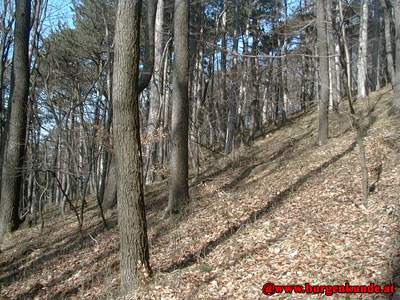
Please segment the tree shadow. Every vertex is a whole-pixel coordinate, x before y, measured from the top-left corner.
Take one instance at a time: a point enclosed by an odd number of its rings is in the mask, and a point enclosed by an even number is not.
[[[316,176],[332,164],[336,162],[354,149],[356,145],[355,141],[344,151],[336,155],[329,160],[323,163],[318,167],[314,169],[302,176],[295,182],[270,200],[268,204],[262,208],[250,214],[247,219],[236,225],[233,225],[225,231],[216,239],[205,244],[201,249],[194,253],[192,253],[183,258],[180,262],[174,263],[162,271],[165,272],[172,272],[178,269],[182,269],[191,266],[201,259],[205,257],[217,247],[235,235],[242,227],[253,223],[258,219],[263,217],[274,210],[281,205],[283,202],[291,193],[295,191],[311,178]]]
[[[60,243],[55,250],[41,255],[34,259],[26,266],[22,270],[21,268],[26,262],[26,255],[30,254],[25,252],[25,255],[18,255],[22,257],[5,264],[2,268],[2,275],[0,278],[0,282],[7,284],[22,277],[32,273],[39,268],[43,261],[51,260],[64,255],[70,254],[81,247],[89,248],[93,238],[95,238],[98,234],[114,227],[117,225],[117,221],[113,220],[109,225],[108,229],[105,229],[102,223],[100,223],[90,228],[90,231],[81,238],[78,233],[73,233],[65,237],[61,237],[52,243],[54,246]]]
[[[226,191],[233,188],[241,183],[244,179],[248,177],[254,169],[262,165],[274,162],[276,160],[282,157],[287,153],[288,153],[303,139],[307,136],[312,133],[312,130],[300,136],[295,138],[290,138],[284,142],[283,146],[282,146],[269,157],[265,160],[262,160],[244,169],[241,174],[228,183],[221,188]]]
[[[211,276],[205,280],[202,280],[200,286],[197,287],[193,289],[188,298],[189,299],[194,299],[203,288],[204,290],[204,286],[210,284],[211,282],[219,277],[223,271],[235,266],[236,265],[242,260],[249,256],[251,256],[257,254],[257,252],[264,250],[268,247],[270,247],[274,244],[282,239],[283,233],[281,236],[271,239],[268,240],[261,245],[254,247],[251,251],[247,251],[241,255],[231,262],[225,265],[221,270],[217,272],[212,274],[212,276]]]
[[[399,300],[400,298],[400,294],[398,290],[398,289],[400,285],[400,265],[398,264],[395,270],[394,270],[390,279],[393,281],[387,284],[394,284],[396,288],[397,293],[393,294],[391,299],[395,300]],[[398,255],[400,255],[400,248],[398,251]]]
[[[314,112],[315,108],[313,105],[306,110],[298,112],[291,115],[286,122],[282,124],[274,125],[270,124],[258,131],[256,133],[253,139],[253,141],[263,138],[268,135],[272,135],[277,132],[283,128],[293,125],[296,121],[301,118]],[[216,177],[224,173],[233,167],[232,161],[227,164],[227,165],[220,169],[218,167],[216,171],[208,173],[211,168],[215,168],[215,165],[199,174],[196,179],[190,185],[191,188],[197,185],[211,180],[211,178]],[[276,159],[284,153],[289,145],[286,142],[278,151],[273,154],[273,156],[263,163],[267,163]],[[303,138],[311,134],[314,130],[310,130],[310,131],[300,137],[294,139],[294,138],[289,139],[289,144],[293,142],[297,143]],[[271,128],[269,127],[274,126]]]
[[[54,293],[51,292],[52,288],[59,286],[63,282],[67,281],[73,274],[85,269],[89,267],[94,261],[89,261],[79,265],[80,268],[76,270],[68,270],[64,272],[56,278],[49,283],[44,286],[38,281],[29,291],[19,294],[16,300],[32,299],[41,294],[39,293],[44,289],[52,295],[46,295],[52,299],[64,299],[69,297],[78,293],[80,289],[85,287],[85,284],[88,285],[87,288],[90,288],[90,284],[86,278],[82,281],[83,285],[76,285],[67,289],[58,289],[58,291]],[[91,274],[91,281],[94,282],[95,280],[99,281],[106,276],[106,269],[114,268],[119,265],[119,260],[110,263],[103,266]],[[115,254],[119,251],[119,245],[117,245],[111,249],[95,258],[95,262],[100,262],[109,257]]]

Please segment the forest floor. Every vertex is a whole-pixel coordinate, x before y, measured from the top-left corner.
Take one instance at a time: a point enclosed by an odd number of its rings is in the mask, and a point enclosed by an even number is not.
[[[205,168],[190,178],[190,201],[182,217],[170,220],[162,220],[163,211],[167,203],[167,181],[159,182],[148,187],[146,198],[150,255],[153,277],[132,299],[268,299],[262,292],[263,285],[269,282],[278,285],[345,285],[394,284],[400,287],[399,236],[400,189],[400,121],[398,117],[387,115],[394,95],[390,88],[385,88],[358,102],[355,109],[363,114],[362,120],[366,133],[365,141],[371,189],[368,206],[364,207],[361,201],[361,173],[358,148],[346,114],[348,104],[343,101],[339,114],[330,111],[329,143],[322,147],[315,146],[318,122],[316,107],[290,118],[289,122],[279,128],[271,124],[251,145],[239,149],[229,156],[206,154],[207,159],[201,163]],[[119,288],[119,238],[116,211],[112,210],[106,213],[109,229],[104,229],[93,200],[89,200],[89,206],[85,213],[83,237],[77,234],[77,222],[72,213],[62,219],[57,210],[45,213],[45,226],[42,232],[38,226],[18,231],[9,236],[2,246],[0,256],[0,272],[1,296],[5,299],[117,299]],[[332,299],[390,299],[393,295],[375,294],[334,294]],[[324,294],[283,294],[270,296],[275,299],[309,299],[326,298]]]

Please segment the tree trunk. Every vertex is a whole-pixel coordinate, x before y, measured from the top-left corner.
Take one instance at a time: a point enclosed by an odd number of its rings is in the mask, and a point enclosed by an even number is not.
[[[320,93],[319,108],[319,126],[317,144],[321,146],[327,143],[328,135],[328,113],[329,91],[329,72],[328,61],[327,34],[326,30],[325,9],[326,4],[324,0],[317,0],[317,34],[319,50],[320,76],[321,89]]]
[[[333,28],[332,23],[332,0],[327,0],[327,28],[328,42],[329,64],[330,94],[331,104],[333,108],[337,109],[340,99],[338,84],[337,77],[337,71],[335,57],[335,40]]]
[[[12,26],[14,22],[8,21],[7,22],[7,18],[15,18],[8,14],[12,14],[12,10],[8,7],[12,5],[11,1],[4,1],[4,5],[0,17],[0,37],[1,35],[0,42],[0,136],[1,134],[0,143],[0,166],[3,166],[3,162],[5,150],[8,124],[9,111],[10,105],[6,109],[6,88],[5,75],[7,67],[8,56],[12,43]],[[1,189],[2,173],[0,167],[0,199],[1,197]],[[8,23],[7,27],[5,25]]]
[[[164,217],[166,217],[170,214],[175,213],[179,213],[182,209],[189,196],[188,193],[188,118],[189,114],[188,91],[188,26],[189,0],[175,0],[174,15],[174,38],[175,42],[174,55],[175,56],[174,63],[173,82],[172,105],[171,136],[172,148],[170,166],[169,199],[167,208]]]
[[[360,23],[359,44],[358,53],[357,76],[357,82],[358,98],[363,98],[367,96],[367,48],[368,42],[367,38],[368,32],[368,0],[363,0],[362,2],[360,16]]]
[[[347,78],[347,82],[346,86],[348,95],[347,94],[347,98],[349,106],[350,116],[350,123],[352,127],[356,134],[356,141],[358,145],[359,149],[360,161],[360,165],[362,172],[362,184],[363,204],[367,206],[369,192],[368,175],[368,170],[366,162],[366,152],[365,147],[363,141],[363,135],[359,119],[356,115],[353,105],[352,95],[351,91],[351,87],[352,83],[351,78],[350,55],[348,45],[347,46],[346,34],[343,19],[344,18],[341,1],[339,3],[339,8],[341,28],[342,37],[341,35],[342,47],[344,56],[345,72]]]
[[[104,184],[104,193],[102,205],[103,205],[103,209],[105,210],[109,209],[113,207],[117,204],[117,164],[115,155],[110,155],[110,159],[111,161],[107,169],[108,170],[107,177]]]
[[[395,99],[393,105],[394,110],[395,110],[400,113],[400,5],[399,1],[392,1],[392,3],[394,10],[394,15],[395,15],[394,19],[396,32],[395,37],[396,60],[395,79],[394,89],[395,91]]]
[[[225,148],[225,152],[228,153],[232,152],[233,146],[235,133],[236,121],[236,116],[238,92],[236,86],[238,77],[237,73],[237,69],[238,59],[237,57],[239,45],[238,37],[239,33],[239,5],[238,0],[234,0],[234,32],[233,36],[234,54],[232,60],[232,77],[233,79],[231,85],[231,95],[230,97],[229,108],[227,126],[227,130]]]
[[[390,80],[390,81],[393,85],[395,77],[394,62],[393,55],[392,36],[391,21],[390,12],[388,8],[386,0],[380,0],[381,5],[383,10],[384,20],[385,46],[386,54],[387,70]]]
[[[259,86],[260,88],[258,71],[259,67],[259,62],[257,57],[258,53],[257,43],[254,43],[252,47],[252,54],[255,56],[250,60],[251,74],[251,83],[250,81],[251,90],[250,92],[252,97],[250,105],[250,115],[249,134],[249,138],[248,142],[252,141],[255,137],[256,132],[259,128],[259,105],[260,107],[259,100]],[[258,38],[258,34],[257,29],[255,29],[256,33],[255,32],[256,41]],[[255,21],[255,26],[257,26],[257,21]]]
[[[222,106],[223,105],[228,102],[227,89],[227,54],[226,56],[227,44],[226,32],[227,28],[227,5],[226,0],[224,2],[223,12],[221,18],[221,28],[222,32],[221,43],[221,47],[224,51],[221,51],[221,69],[222,73],[221,94]],[[218,125],[219,131],[219,144],[221,150],[225,148],[226,138],[226,129],[225,124],[226,124],[222,115],[222,109],[218,109],[217,106],[221,105],[217,103],[214,107]]]
[[[276,122],[279,115],[280,114],[281,114],[282,120],[282,124],[286,123],[287,119],[286,114],[286,105],[285,105],[287,97],[286,86],[287,82],[286,77],[286,65],[285,58],[281,59],[280,58],[278,62],[279,64],[279,96],[278,105],[276,113]],[[284,50],[280,52],[282,56],[286,56],[286,42],[285,40],[283,48]],[[282,49],[281,43],[279,39],[278,40],[278,49]],[[286,36],[285,39],[286,41]]]
[[[149,175],[149,170],[153,167],[156,162],[157,146],[156,148],[157,142],[153,140],[156,136],[157,132],[156,131],[159,126],[160,112],[160,104],[162,84],[162,72],[161,68],[162,64],[163,42],[164,7],[164,0],[158,0],[156,12],[155,27],[154,73],[151,84],[151,96],[147,128],[147,133],[146,137],[150,140],[146,148],[145,157],[145,161],[143,173],[144,182],[152,182],[154,178],[153,171]]]
[[[160,169],[165,167],[167,160],[167,151],[169,143],[169,137],[167,133],[169,132],[169,127],[170,89],[166,83],[169,82],[170,66],[170,58],[171,38],[167,43],[165,47],[163,67],[162,74],[161,97],[161,101],[160,120],[160,127],[159,136],[160,140],[158,152],[158,164]],[[165,174],[162,172],[160,172],[158,178],[161,180],[165,178]]]
[[[139,113],[138,100],[139,92],[138,88],[139,68],[140,18],[142,1],[120,0],[118,4],[116,20],[114,67],[113,78],[113,108],[114,114],[113,123],[116,155],[118,170],[118,217],[120,229],[120,264],[122,293],[126,294],[130,291],[138,288],[143,281],[150,276],[149,253],[142,181],[141,180],[141,165],[142,161],[140,143]]]
[[[28,51],[29,47],[29,40],[31,1],[27,0],[16,0],[16,21],[14,37],[15,36],[13,62],[14,78],[11,99],[11,113],[9,121],[9,125],[8,139],[5,152],[5,156],[3,168],[1,201],[0,224],[0,242],[2,242],[5,233],[18,229],[21,222],[18,215],[22,178],[22,171],[26,138],[26,122],[27,114],[26,110],[27,106],[29,91],[29,78],[30,72]]]
[[[378,90],[380,87],[380,80],[379,75],[381,50],[380,52],[381,38],[380,39],[381,21],[380,23],[381,16],[381,7],[379,2],[375,0],[374,7],[374,13],[372,34],[373,38],[373,47],[372,54],[373,52],[372,63],[372,71],[371,90],[374,91]]]

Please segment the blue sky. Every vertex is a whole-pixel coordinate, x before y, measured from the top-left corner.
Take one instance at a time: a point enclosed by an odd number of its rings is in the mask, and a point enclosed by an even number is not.
[[[59,24],[67,25],[71,27],[73,26],[73,13],[71,9],[72,5],[71,0],[48,0],[48,4],[47,15],[45,22],[45,30],[48,31],[53,30],[57,28]]]

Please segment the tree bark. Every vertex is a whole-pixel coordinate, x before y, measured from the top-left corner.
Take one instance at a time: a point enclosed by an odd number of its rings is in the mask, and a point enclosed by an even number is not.
[[[115,155],[110,155],[110,160],[109,165],[107,169],[108,173],[107,172],[107,177],[104,184],[104,195],[102,204],[104,209],[105,210],[109,209],[113,207],[117,204],[117,164]]]
[[[368,0],[363,0],[361,5],[360,22],[359,44],[358,53],[357,76],[358,98],[363,98],[367,96],[367,48],[368,42],[367,38],[368,32]]]
[[[144,58],[143,69],[138,80],[138,91],[141,92],[147,87],[151,79],[153,71],[154,65],[155,41],[155,21],[157,6],[157,0],[147,0],[147,15],[145,27],[145,49]]]
[[[381,4],[376,0],[373,7],[374,9],[373,27],[372,31],[373,47],[372,54],[373,52],[372,63],[372,71],[371,90],[374,91],[378,90],[380,87],[380,77],[379,75],[381,51],[380,50],[381,40],[380,36],[381,24]]]
[[[188,117],[189,113],[188,92],[188,28],[189,0],[175,0],[174,13],[174,38],[175,42],[174,55],[175,56],[174,63],[173,84],[172,103],[171,138],[172,148],[170,166],[169,199],[167,208],[164,217],[181,212],[182,209],[189,196],[188,193]]]
[[[231,94],[229,104],[229,108],[227,124],[227,128],[225,148],[225,152],[228,153],[232,152],[234,142],[236,123],[237,97],[238,99],[239,94],[236,87],[238,75],[237,74],[237,67],[238,59],[237,57],[239,45],[238,37],[239,33],[239,0],[234,0],[234,32],[233,36],[234,54],[232,60],[232,75]]]
[[[250,115],[249,134],[249,138],[248,142],[253,141],[256,133],[259,128],[259,119],[260,115],[259,110],[259,91],[260,87],[259,80],[259,61],[257,57],[258,55],[258,50],[257,43],[252,44],[252,54],[255,56],[250,60],[251,72],[251,81],[250,85],[252,90],[251,91],[251,97],[252,97],[250,105]],[[257,41],[258,39],[257,19],[255,18],[255,22],[254,26],[256,27],[254,35]]]
[[[319,109],[319,124],[317,144],[321,146],[327,143],[328,135],[328,114],[329,92],[329,72],[327,38],[326,25],[325,14],[325,10],[326,2],[323,0],[317,0],[317,34],[319,50],[320,78],[321,88],[320,92]]]
[[[164,0],[158,0],[156,12],[155,29],[154,74],[151,83],[151,96],[148,120],[147,125],[147,134],[146,136],[150,141],[146,148],[145,157],[145,161],[143,175],[145,183],[149,178],[149,183],[153,181],[154,177],[152,173],[149,174],[149,170],[153,167],[156,162],[156,148],[157,142],[151,140],[155,138],[157,128],[159,127],[160,111],[160,106],[162,83],[162,69],[163,37],[164,11]]]
[[[398,112],[400,112],[400,5],[399,1],[392,1],[392,3],[394,11],[394,16],[395,28],[396,32],[395,35],[396,63],[394,86],[395,94],[395,99],[393,103],[393,108]]]
[[[356,141],[358,145],[359,149],[360,161],[360,165],[362,172],[362,185],[363,203],[366,207],[367,205],[369,193],[369,187],[368,170],[366,162],[366,152],[365,147],[363,141],[363,133],[360,125],[360,121],[356,114],[353,106],[353,102],[351,90],[352,81],[351,80],[351,76],[350,55],[346,37],[346,33],[343,20],[344,20],[342,5],[339,0],[339,8],[341,28],[341,34],[342,32],[341,40],[342,56],[344,55],[345,74],[347,78],[347,82],[346,86],[348,95],[347,94],[347,98],[349,106],[350,116],[350,123],[352,127],[356,134]]]
[[[142,161],[140,143],[139,113],[138,100],[139,92],[138,88],[139,68],[140,18],[142,1],[120,0],[118,4],[116,20],[114,67],[113,77],[113,100],[114,114],[113,123],[115,143],[115,148],[118,170],[118,215],[120,230],[120,264],[122,293],[126,294],[130,291],[138,288],[144,280],[152,274],[149,263],[149,253],[142,181],[141,180],[141,165]]]
[[[337,77],[337,70],[335,58],[335,40],[333,28],[332,23],[332,0],[327,0],[327,4],[326,8],[327,12],[327,27],[328,45],[329,61],[330,95],[331,105],[337,110],[340,99],[338,83]]]
[[[221,150],[225,148],[226,138],[226,129],[225,122],[223,116],[222,109],[217,109],[221,106],[228,102],[227,89],[227,57],[226,53],[227,47],[227,33],[226,35],[227,27],[227,2],[228,1],[224,0],[223,7],[223,12],[221,18],[221,48],[222,48],[220,61],[221,65],[221,84],[220,82],[221,88],[221,95],[222,105],[217,102],[214,107],[219,131],[219,145]]]
[[[11,100],[11,113],[9,121],[9,128],[3,168],[1,201],[0,224],[0,242],[2,242],[5,233],[18,229],[21,222],[18,214],[21,191],[22,177],[22,171],[26,138],[26,123],[27,113],[26,109],[28,104],[30,68],[29,65],[29,39],[30,23],[31,1],[27,0],[16,0],[16,22],[14,35],[15,39],[14,46],[13,64],[14,76]]]
[[[393,55],[392,36],[391,21],[390,12],[388,8],[386,0],[380,0],[381,5],[383,10],[384,20],[384,26],[385,46],[386,54],[387,70],[390,81],[393,85],[395,77],[394,62]]]

